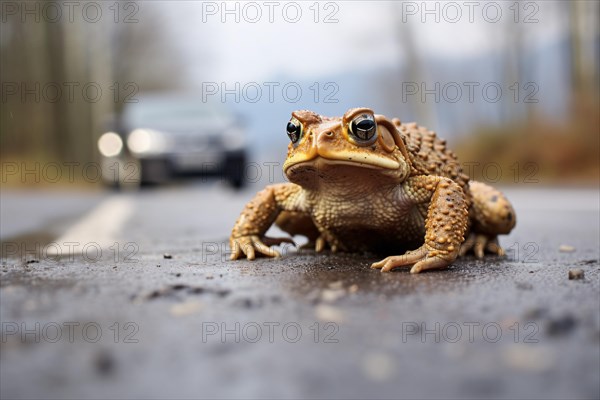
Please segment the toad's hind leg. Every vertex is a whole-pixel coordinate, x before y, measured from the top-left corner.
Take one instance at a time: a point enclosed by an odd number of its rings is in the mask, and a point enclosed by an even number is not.
[[[319,252],[324,246],[323,240],[320,236],[320,233],[309,214],[301,212],[291,211],[282,211],[276,219],[275,223],[279,228],[292,236],[301,235],[308,238],[308,243],[302,246],[302,248],[316,248]]]
[[[516,215],[512,206],[506,197],[498,190],[484,183],[473,181],[469,181],[469,188],[472,198],[472,204],[469,211],[471,223],[470,234],[466,241],[462,244],[459,255],[463,255],[472,250],[478,258],[483,258],[485,251],[499,255],[503,255],[504,251],[499,245],[497,236],[501,234],[508,234],[514,227],[516,223]]]

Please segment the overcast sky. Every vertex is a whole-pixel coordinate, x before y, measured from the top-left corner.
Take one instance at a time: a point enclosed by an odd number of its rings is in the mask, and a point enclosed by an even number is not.
[[[286,2],[273,2],[272,13],[273,22],[269,22],[269,2],[254,2],[250,7],[243,1],[227,5],[229,10],[235,10],[236,3],[240,22],[235,22],[236,12],[224,15],[221,2],[177,2],[143,3],[142,8],[154,3],[160,9],[165,22],[184,56],[192,77],[200,76],[205,79],[232,81],[263,81],[279,76],[311,77],[367,68],[395,65],[404,58],[399,46],[399,22],[406,21],[412,31],[420,52],[445,57],[466,57],[485,53],[504,45],[506,32],[515,28],[515,10],[512,2],[498,2],[502,16],[497,16],[495,6],[484,6],[484,2],[469,7],[467,2],[454,2],[451,7],[441,2],[428,3],[429,10],[434,10],[437,3],[439,22],[434,21],[437,13],[423,14],[422,2],[389,2],[355,1],[319,3],[319,22],[315,22],[315,2],[309,1],[286,7]],[[517,18],[524,29],[526,42],[553,41],[561,30],[565,20],[556,11],[556,2],[530,2],[533,6],[521,6]],[[285,21],[295,19],[298,7],[302,13],[297,23]],[[338,22],[323,23],[327,15]],[[532,23],[523,23],[528,16]]]

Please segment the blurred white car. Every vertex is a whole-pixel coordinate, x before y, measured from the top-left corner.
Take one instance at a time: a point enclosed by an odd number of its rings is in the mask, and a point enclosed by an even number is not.
[[[225,178],[236,188],[241,188],[244,184],[244,173],[247,156],[245,146],[245,135],[238,118],[228,111],[223,104],[202,102],[200,98],[178,94],[138,95],[137,102],[126,104],[121,114],[115,119],[110,130],[104,133],[98,140],[98,149],[102,158],[103,179],[107,184],[118,187],[134,183],[145,184],[166,182],[177,176],[219,176]]]

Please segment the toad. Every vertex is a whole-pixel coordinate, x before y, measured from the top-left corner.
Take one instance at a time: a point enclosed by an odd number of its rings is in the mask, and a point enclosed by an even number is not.
[[[486,184],[472,180],[463,172],[456,156],[434,132],[414,123],[405,123],[376,114],[369,108],[349,109],[342,117],[325,117],[308,110],[294,111],[285,131],[290,139],[283,171],[289,182],[267,186],[247,204],[235,224],[230,237],[231,260],[247,257],[250,261],[259,255],[277,257],[281,255],[270,246],[291,240],[286,238],[269,238],[264,235],[273,223],[292,235],[305,235],[318,253],[328,248],[332,251],[380,253],[388,256],[370,266],[385,272],[401,267],[411,267],[411,273],[447,267],[459,256],[472,251],[480,259],[486,252],[498,255],[505,254],[498,241],[498,235],[510,233],[516,222],[516,215],[510,203],[500,191]]]

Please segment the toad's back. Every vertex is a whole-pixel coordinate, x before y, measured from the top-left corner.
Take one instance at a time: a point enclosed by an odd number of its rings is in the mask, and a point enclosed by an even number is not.
[[[446,146],[446,140],[439,138],[435,132],[428,129],[415,123],[402,123],[397,119],[392,120],[398,129],[406,144],[408,154],[414,170],[412,175],[435,175],[449,178],[456,182],[463,190],[468,197],[470,197],[469,188],[469,176],[463,173],[462,168],[455,153]]]

